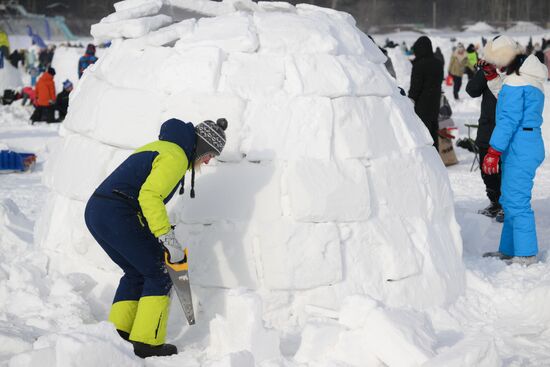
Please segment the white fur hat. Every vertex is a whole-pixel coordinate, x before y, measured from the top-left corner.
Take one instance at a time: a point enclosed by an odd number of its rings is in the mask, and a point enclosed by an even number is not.
[[[508,36],[503,35],[495,37],[493,40],[488,41],[485,47],[483,52],[484,60],[499,67],[503,67],[509,65],[514,59],[518,55],[524,52],[523,48],[518,43]]]

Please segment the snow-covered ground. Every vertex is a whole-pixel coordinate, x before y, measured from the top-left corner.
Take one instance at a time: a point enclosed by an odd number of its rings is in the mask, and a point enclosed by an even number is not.
[[[54,171],[56,150],[61,149],[67,132],[61,125],[29,124],[30,110],[17,102],[11,106],[0,106],[0,146],[19,151],[29,151],[38,154],[38,163],[32,173],[0,175],[0,365],[11,366],[174,366],[247,367],[257,365],[265,367],[358,366],[550,366],[550,266],[548,251],[550,236],[550,161],[546,161],[538,171],[533,196],[540,250],[540,262],[527,268],[516,265],[508,266],[498,260],[481,258],[482,252],[497,249],[501,225],[475,212],[488,204],[478,169],[471,172],[472,153],[455,147],[460,163],[447,168],[464,248],[463,259],[466,274],[464,293],[450,304],[432,306],[420,311],[414,306],[389,307],[382,302],[360,295],[347,297],[339,311],[306,305],[310,319],[298,335],[291,327],[276,336],[269,326],[287,326],[287,318],[299,318],[298,314],[277,314],[279,305],[289,301],[281,294],[259,289],[270,302],[264,302],[263,307],[274,307],[263,311],[257,295],[239,286],[254,288],[255,280],[244,277],[235,268],[228,291],[221,297],[218,289],[194,287],[201,301],[197,327],[187,328],[177,301],[173,303],[168,339],[178,346],[180,354],[171,357],[140,360],[134,356],[129,344],[120,339],[110,324],[105,321],[116,283],[117,270],[109,260],[77,242],[48,248],[39,247],[37,240],[58,233],[43,233],[49,229],[34,225],[39,219],[56,230],[69,232],[78,219],[64,223],[48,217],[51,212],[47,199],[51,191],[51,178],[43,173]],[[467,136],[466,123],[476,123],[481,100],[471,100],[462,90],[461,101],[451,101],[459,137]],[[479,40],[479,34],[434,34],[434,43],[441,46],[447,58],[452,45],[451,38]],[[71,73],[78,55],[70,50],[61,50],[54,62],[59,73]],[[407,86],[410,69],[405,58],[394,49],[389,54],[394,57],[399,85]],[[80,172],[78,179],[84,188],[90,178],[81,172],[92,169],[96,157],[75,157],[88,166],[69,172],[55,172],[57,180]],[[64,218],[81,215],[80,209],[57,198],[56,210],[64,210]],[[418,35],[393,34],[388,36],[395,41],[407,40],[409,47]],[[224,313],[210,320],[209,328],[200,325],[202,315]],[[547,147],[550,143],[550,125],[543,129]],[[273,325],[264,325],[262,318],[267,312]],[[80,107],[80,118],[85,119],[90,110]],[[209,332],[207,347],[199,342]],[[221,249],[213,247],[211,256],[217,256]],[[550,108],[545,110],[545,121],[550,120]],[[308,300],[327,296],[313,293]],[[202,239],[191,229],[190,238]],[[232,269],[219,269],[220,273],[230,274]],[[278,278],[274,282],[299,282]],[[250,180],[252,171],[243,170]],[[453,94],[446,86],[447,97]],[[235,257],[252,255],[236,253]]]

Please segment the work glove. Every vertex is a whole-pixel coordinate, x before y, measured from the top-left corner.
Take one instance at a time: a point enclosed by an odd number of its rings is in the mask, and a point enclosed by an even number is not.
[[[174,230],[170,228],[170,231],[165,234],[158,237],[160,244],[165,248],[169,255],[169,261],[172,263],[178,263],[184,260],[185,256],[183,246],[180,245],[176,239]]]
[[[484,158],[482,165],[482,172],[488,175],[497,174],[499,171],[499,162],[501,154],[502,153],[496,150],[491,147],[489,147],[488,152]]]
[[[489,81],[494,79],[498,77],[498,74],[495,66],[494,65],[489,63],[484,60],[480,59],[477,63],[478,68],[480,68],[483,72],[486,80]]]

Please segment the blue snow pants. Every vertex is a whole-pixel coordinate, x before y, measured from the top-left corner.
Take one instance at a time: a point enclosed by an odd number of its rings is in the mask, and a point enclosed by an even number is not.
[[[151,232],[141,214],[127,202],[121,199],[113,199],[106,197],[100,197],[95,194],[88,201],[85,211],[85,222],[90,232],[108,255],[124,272],[116,292],[113,303],[130,300],[137,300],[145,296],[164,296],[168,294],[172,285],[170,278],[165,270],[164,261],[164,252],[161,246]]]
[[[535,256],[538,252],[538,248],[534,215],[531,205],[531,194],[536,171],[544,159],[545,153],[540,128],[524,129],[520,127],[513,136],[508,149],[502,156],[502,177],[500,202],[505,212],[505,219],[501,235],[499,251],[504,254],[511,256]]]

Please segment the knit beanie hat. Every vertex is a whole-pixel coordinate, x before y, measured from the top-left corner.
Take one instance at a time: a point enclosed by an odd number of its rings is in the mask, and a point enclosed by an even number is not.
[[[195,152],[193,160],[196,162],[206,155],[211,154],[215,156],[219,156],[224,148],[226,141],[225,131],[229,122],[224,118],[220,118],[215,123],[211,120],[207,120],[197,125],[195,129],[197,140],[195,148]],[[190,162],[192,171],[191,182],[191,188],[190,197],[193,198],[195,197],[194,183],[195,179],[195,165]],[[184,192],[185,176],[181,179],[181,187],[179,193],[181,196]]]
[[[503,36],[498,36],[493,39],[488,41],[484,49],[483,56],[484,60],[499,67],[504,67],[510,64],[514,59],[518,55],[523,53],[523,49],[518,43],[508,36],[502,35]]]
[[[68,89],[72,87],[73,87],[73,85],[71,81],[67,79],[63,83],[63,89]]]
[[[219,156],[224,148],[226,141],[225,130],[228,124],[227,120],[224,118],[220,118],[215,123],[211,120],[207,120],[197,125],[195,129],[197,136],[197,140],[194,158],[195,162],[207,154],[212,154],[215,156]]]

